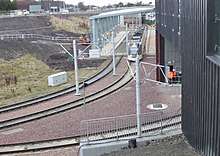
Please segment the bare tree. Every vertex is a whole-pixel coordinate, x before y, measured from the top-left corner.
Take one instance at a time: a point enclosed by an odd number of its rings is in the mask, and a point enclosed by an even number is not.
[[[88,8],[88,6],[85,6],[83,2],[79,2],[78,4],[78,8],[81,10],[87,10]]]

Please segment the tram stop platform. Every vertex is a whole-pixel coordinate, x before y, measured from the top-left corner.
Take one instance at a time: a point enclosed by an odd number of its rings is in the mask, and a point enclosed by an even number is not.
[[[125,44],[126,32],[124,31],[119,31],[121,32],[117,33],[115,38],[114,39],[115,45],[115,49],[116,49],[124,42]],[[106,44],[101,50],[101,56],[108,56],[112,55],[113,50],[113,46],[112,42],[110,42]],[[120,51],[119,53],[116,54],[118,55],[122,55],[126,54],[126,50],[123,52]]]

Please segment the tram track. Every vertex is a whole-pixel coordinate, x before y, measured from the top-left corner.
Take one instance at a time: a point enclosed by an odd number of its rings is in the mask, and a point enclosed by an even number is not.
[[[46,150],[50,150],[52,151],[57,149],[61,149],[67,147],[75,147],[79,146],[81,137],[85,137],[83,133],[83,136],[82,133],[79,133],[79,134],[68,137],[62,138],[50,139],[38,141],[28,142],[18,143],[12,144],[0,145],[0,155],[4,155],[20,153],[35,152],[40,152]],[[147,125],[151,128],[143,130],[143,133],[155,133],[161,130],[160,121],[155,121],[152,125],[151,127],[151,124]],[[181,119],[179,122],[179,120],[177,121],[171,122],[167,124],[162,126],[164,129],[178,125],[182,124],[181,123]],[[174,115],[176,116],[171,116],[168,118],[164,118],[163,120],[164,122],[169,121],[173,119],[179,118],[182,116],[180,115]],[[136,134],[137,133],[133,131],[126,135],[127,136],[135,136]],[[126,76],[124,75],[119,79],[124,79],[122,78]],[[108,139],[112,139],[116,138],[114,136],[112,138],[108,138]],[[123,136],[120,136],[118,137],[123,139]],[[154,125],[159,125],[155,127],[152,126]],[[88,102],[89,104],[89,101],[86,101],[86,103]],[[114,83],[117,83],[116,80]],[[126,128],[125,128],[123,129],[128,129]],[[118,80],[117,81],[121,81],[119,80]]]
[[[84,103],[84,98],[79,98],[79,99],[66,103],[64,103],[59,105],[45,110],[39,111],[25,115],[16,117],[15,118],[11,118],[7,120],[2,120],[0,123],[0,129],[1,129],[17,125],[23,123],[28,122],[39,119],[45,117],[53,115],[72,109],[82,106]],[[118,79],[106,87],[95,92],[85,97],[86,101],[85,100],[86,104],[87,104],[94,101],[99,99],[110,94],[119,89],[125,85],[132,80],[132,77],[129,72],[128,67],[125,73]],[[16,109],[20,109],[20,106],[19,108]]]
[[[12,126],[22,123],[39,119],[51,115],[56,114],[56,112],[61,112],[81,106],[83,99],[84,98],[77,97],[73,97],[74,100],[70,100],[72,99],[71,93],[73,93],[76,89],[75,85],[72,86],[67,88],[53,93],[37,97],[29,100],[8,105],[0,107],[0,129],[6,128]],[[92,76],[84,81],[87,84],[88,88],[94,88],[94,86],[97,82],[99,87],[98,88],[99,90],[103,90],[103,85],[100,85],[100,83],[106,83],[106,79],[109,83],[116,83],[115,80],[118,79],[118,75],[114,78],[109,78],[112,77],[110,74],[112,72],[112,68],[113,62],[111,61],[108,65],[96,74]],[[86,96],[87,100],[91,102],[95,100],[95,99],[90,98],[93,97],[98,92],[100,96],[100,92],[93,89],[92,90],[89,96]],[[116,65],[120,67],[117,68],[123,68],[121,64],[123,64],[123,57],[119,56],[121,57],[116,57]],[[124,45],[125,44],[122,44],[118,46],[117,51],[123,50],[122,49]],[[80,83],[79,87],[82,88],[84,84]],[[103,94],[100,98],[104,96]],[[108,88],[107,86],[105,89]]]
[[[46,101],[62,96],[66,94],[68,94],[75,91],[76,90],[76,86],[74,85],[69,87],[52,93],[36,97],[37,98],[34,98],[19,102],[3,106],[0,107],[0,114],[3,113],[15,110],[16,109],[20,109],[26,107],[42,102]],[[93,84],[94,83],[107,75],[112,71],[112,60],[107,66],[96,74],[85,80],[85,82],[89,85]],[[117,60],[117,64],[118,66],[119,61],[120,63],[121,58],[118,58]],[[83,84],[81,82],[79,86],[81,89],[83,86]]]
[[[80,134],[69,137],[53,139],[49,139],[45,140],[29,142],[18,143],[12,144],[0,145],[0,155],[7,154],[18,153],[35,152],[47,150],[52,150],[62,148],[75,146],[79,146],[80,142],[80,138],[84,135]],[[54,108],[44,112],[44,111],[33,114],[29,116],[25,116],[28,118],[20,118],[3,123],[6,125],[1,127],[2,123],[1,121],[0,124],[0,129],[6,128],[12,126],[31,121],[39,119],[45,117],[53,115],[72,109],[79,107],[83,105],[83,99],[78,99],[78,100],[68,103],[65,104],[65,107],[61,108],[61,107]],[[110,94],[111,94],[124,86],[129,83],[132,78],[125,81],[126,75],[129,74],[127,68],[127,72],[123,75],[117,80],[110,85],[103,89],[96,92],[92,95],[86,96],[86,103],[88,104],[91,102],[99,99]],[[144,132],[155,132],[161,129],[160,125],[157,127],[153,127],[147,130],[142,131]],[[179,121],[177,122],[173,122],[163,126],[163,128],[166,128],[181,124],[181,120],[179,123]],[[168,120],[174,119],[181,116],[177,115],[179,116],[171,116]],[[132,136],[136,135],[136,132],[133,132],[127,135]],[[154,124],[158,122],[159,125],[160,121],[155,121]],[[23,108],[21,107],[19,108],[14,108],[15,110],[18,109]],[[119,138],[123,138],[123,136],[119,136]],[[166,121],[166,118],[162,120]],[[72,92],[74,91],[73,89]],[[94,97],[97,96],[96,98]]]
[[[79,146],[80,144],[80,138],[86,136],[80,135],[76,135],[74,136],[62,138],[52,139],[37,141],[20,143],[12,144],[0,145],[0,153],[1,155],[6,154],[20,153],[33,152],[37,152],[47,150],[51,150],[68,147]],[[145,133],[149,133],[153,134],[154,132],[156,133],[162,129],[160,128],[168,129],[174,127],[175,127],[181,124],[181,121],[177,120],[179,121],[175,120],[181,118],[181,115],[175,115],[173,116],[168,117],[170,118],[163,119],[165,123],[166,122],[172,120],[174,120],[174,122],[170,122],[170,123],[165,125],[161,127],[160,125],[160,121],[155,121],[155,122],[147,125],[151,127],[151,128],[143,130],[142,132]],[[129,136],[134,136],[138,133],[131,130],[130,132],[127,132],[126,137]],[[110,136],[107,138],[104,139],[112,139],[117,138],[113,135],[110,135],[106,133],[106,136]],[[119,138],[123,139],[124,136],[125,138],[125,134],[121,135],[119,135],[117,139]],[[123,127],[121,131],[123,131],[123,129],[127,129],[127,127]],[[156,124],[159,126],[154,126]],[[91,141],[90,144],[92,143]]]
[[[51,93],[33,98],[23,101],[14,103],[12,104],[1,106],[0,107],[0,114],[3,113],[8,112],[26,107],[43,102],[51,100],[58,97],[63,96],[70,93],[75,91],[76,90],[76,86],[74,85],[64,89]],[[113,61],[111,59],[111,63],[110,61],[107,66],[106,66],[96,74],[92,76],[85,80],[85,83],[89,85],[90,85],[98,81],[106,76],[111,72],[112,72]],[[120,52],[123,48],[122,47],[124,46],[123,42],[117,46],[116,51],[116,52]],[[122,58],[123,57],[116,57],[116,67],[119,64]],[[81,82],[79,86],[81,89],[83,86],[83,84]]]

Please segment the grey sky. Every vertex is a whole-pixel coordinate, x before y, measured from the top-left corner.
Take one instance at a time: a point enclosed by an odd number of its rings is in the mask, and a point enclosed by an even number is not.
[[[91,5],[92,3],[92,5],[101,6],[105,5],[118,3],[121,2],[126,3],[131,2],[133,3],[141,1],[141,0],[64,0],[66,3],[71,4],[79,4],[77,3],[82,2],[87,5]],[[144,1],[142,0],[142,1],[143,3],[154,2],[154,0],[144,0]]]

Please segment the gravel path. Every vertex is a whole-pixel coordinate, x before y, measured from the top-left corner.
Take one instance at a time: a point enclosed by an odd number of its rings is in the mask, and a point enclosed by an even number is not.
[[[155,55],[156,53],[156,47],[155,43],[156,39],[156,37],[155,33],[156,35],[155,28],[149,27],[148,30],[149,30],[148,34],[149,32],[149,37],[147,41],[146,39],[146,48],[147,46],[146,50],[146,54],[151,55]]]

